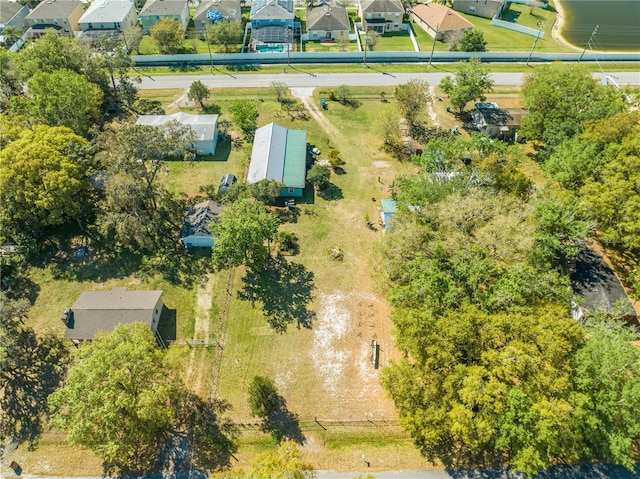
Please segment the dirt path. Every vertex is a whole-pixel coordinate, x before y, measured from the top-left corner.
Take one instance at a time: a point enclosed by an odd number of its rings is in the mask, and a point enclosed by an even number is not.
[[[212,293],[214,281],[214,276],[209,273],[203,277],[198,287],[195,314],[195,323],[193,340],[205,340],[209,339],[210,311],[212,304]],[[186,378],[187,384],[191,384],[194,392],[199,393],[202,387],[203,377],[205,373],[205,368],[201,368],[197,371],[193,371],[196,364],[202,364],[202,360],[196,360],[196,356],[200,356],[206,353],[204,348],[196,348],[194,344],[191,350]]]
[[[305,96],[300,98],[304,106],[311,116],[322,128],[329,136],[333,138],[341,136],[340,132],[325,116],[320,110],[311,97]]]

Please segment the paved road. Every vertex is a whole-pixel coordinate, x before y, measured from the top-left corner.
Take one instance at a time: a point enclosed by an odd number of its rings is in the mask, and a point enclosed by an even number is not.
[[[393,86],[405,83],[411,79],[417,78],[425,80],[431,85],[437,85],[442,78],[453,73],[443,68],[440,72],[430,73],[387,73],[382,70],[383,66],[371,66],[371,73],[323,73],[313,74],[304,72],[304,66],[292,68],[288,66],[287,71],[292,73],[268,74],[241,74],[234,76],[222,73],[218,73],[203,75],[186,75],[142,77],[141,89],[186,89],[193,81],[200,80],[209,88],[269,87],[273,81],[284,82],[291,88],[313,88],[317,87],[346,85],[351,86]],[[525,73],[491,73],[496,85],[521,85]],[[640,85],[640,72],[616,72],[608,74],[621,86],[629,84],[634,85]],[[597,72],[594,76],[602,81],[605,75]]]

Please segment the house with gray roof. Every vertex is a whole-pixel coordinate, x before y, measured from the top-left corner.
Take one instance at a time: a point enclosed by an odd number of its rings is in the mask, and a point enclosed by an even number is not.
[[[307,10],[306,15],[306,22],[307,32],[311,41],[326,40],[336,40],[343,36],[348,37],[351,28],[348,14],[346,9],[343,5],[333,2],[329,2]]]
[[[13,27],[20,32],[25,32],[27,25],[26,18],[29,12],[29,7],[17,2],[10,2],[6,0],[0,0],[0,44],[5,44],[3,32],[6,27]]]
[[[240,0],[205,0],[200,3],[197,8],[193,18],[195,28],[199,38],[203,39],[205,35],[205,28],[207,24],[215,23],[216,18],[224,20],[241,22],[242,16]],[[207,18],[208,12],[212,12]]]
[[[195,115],[181,112],[170,115],[141,115],[136,122],[137,125],[145,125],[157,127],[162,127],[173,121],[189,126],[193,134],[193,144],[191,145],[195,150],[197,155],[214,155],[216,150],[218,135],[218,115]]]
[[[173,19],[179,22],[186,31],[190,18],[189,10],[187,0],[148,0],[138,15],[145,34],[149,34],[149,29],[157,23],[166,18]]]
[[[307,135],[306,131],[289,129],[275,123],[271,123],[256,130],[254,140],[247,179],[247,184],[253,184],[265,179],[278,181],[286,186],[280,193],[280,197],[302,197],[305,186],[306,174]]]
[[[457,11],[468,14],[485,18],[491,19],[497,16],[506,8],[508,3],[507,0],[454,0],[452,8]]]
[[[35,38],[42,35],[46,29],[53,29],[62,34],[70,35],[81,30],[78,22],[84,13],[84,3],[80,0],[46,0],[40,2],[26,17],[29,28],[27,32],[30,38]]]
[[[359,9],[359,13],[362,23],[362,27],[364,31],[372,30],[381,34],[400,31],[402,27],[402,22],[405,10],[401,0],[360,0]]]
[[[89,6],[78,22],[84,36],[91,37],[101,35],[117,35],[126,29],[135,25],[138,19],[134,3],[128,0],[95,0]]]
[[[206,247],[210,248],[214,246],[214,239],[210,231],[210,226],[212,222],[217,221],[219,215],[225,205],[209,200],[192,206],[187,210],[179,236],[179,241],[185,248],[200,247]]]
[[[148,325],[152,332],[157,335],[158,326],[163,307],[162,291],[130,291],[123,287],[118,287],[108,291],[87,291],[83,292],[69,310],[62,315],[66,326],[64,337],[77,343],[87,340],[92,340],[98,331],[112,332],[117,325],[138,322],[142,322]]]
[[[251,33],[250,46],[251,50],[260,52],[279,51],[281,52],[287,49],[293,49],[294,31],[295,27],[293,5],[293,0],[254,0],[252,4],[250,15]]]

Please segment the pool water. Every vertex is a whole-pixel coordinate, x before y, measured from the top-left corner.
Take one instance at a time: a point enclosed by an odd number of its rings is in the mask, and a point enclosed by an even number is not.
[[[256,47],[256,51],[259,52],[284,52],[286,48],[282,45],[259,45],[257,46]]]

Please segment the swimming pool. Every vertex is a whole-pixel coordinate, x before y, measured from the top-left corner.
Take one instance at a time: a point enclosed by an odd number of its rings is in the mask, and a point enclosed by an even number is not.
[[[266,53],[273,52],[284,52],[285,50],[285,46],[283,45],[257,45],[256,47],[256,51],[261,53],[266,52]]]

